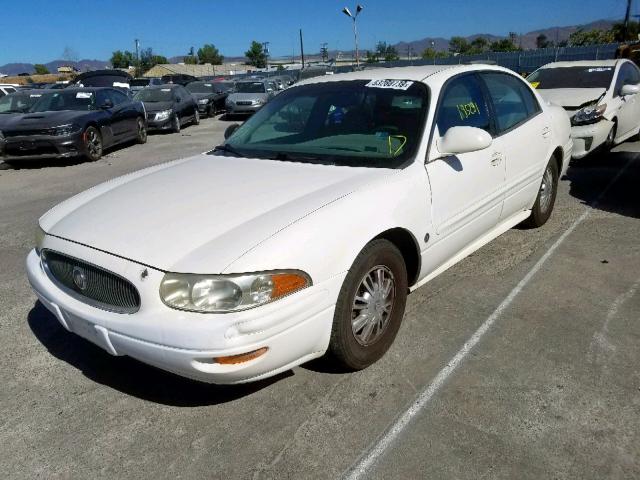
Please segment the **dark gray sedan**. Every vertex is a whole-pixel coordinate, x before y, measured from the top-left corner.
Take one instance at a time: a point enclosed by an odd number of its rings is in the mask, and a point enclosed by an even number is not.
[[[134,99],[143,103],[146,110],[148,126],[149,130],[169,130],[175,133],[179,133],[183,125],[190,123],[198,125],[200,121],[200,117],[196,102],[189,92],[182,85],[169,85],[151,86],[143,89],[136,94]]]

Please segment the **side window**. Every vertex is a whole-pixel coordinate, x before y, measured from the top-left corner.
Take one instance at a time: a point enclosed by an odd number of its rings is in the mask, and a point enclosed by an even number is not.
[[[128,97],[124,94],[118,91],[114,90],[109,90],[108,92],[108,96],[112,101],[114,105],[118,105],[127,101]]]
[[[481,75],[487,87],[493,107],[496,120],[496,126],[499,134],[525,121],[539,111],[540,107],[537,100],[527,86],[520,80],[508,74],[498,73],[482,73]]]
[[[640,74],[635,66],[629,63],[625,62],[621,67],[618,73],[615,89],[615,95],[619,96],[621,90],[624,85],[631,84],[636,84],[640,83]]]
[[[449,128],[456,126],[470,126],[480,128],[490,132],[490,121],[484,96],[482,92],[481,84],[476,75],[466,75],[450,82],[442,95],[436,122],[440,135],[443,136]]]
[[[96,93],[96,103],[98,107],[100,107],[105,104],[105,102],[107,99],[111,100],[108,95],[107,91],[105,90],[98,90]]]

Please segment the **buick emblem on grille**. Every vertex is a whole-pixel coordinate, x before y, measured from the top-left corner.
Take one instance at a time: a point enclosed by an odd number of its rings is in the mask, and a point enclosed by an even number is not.
[[[72,276],[74,284],[83,292],[87,287],[87,276],[83,268],[75,265],[72,271]]]

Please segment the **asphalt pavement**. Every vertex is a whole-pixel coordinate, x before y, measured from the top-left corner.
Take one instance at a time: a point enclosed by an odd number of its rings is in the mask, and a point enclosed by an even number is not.
[[[561,184],[554,213],[547,225],[537,230],[514,228],[409,296],[404,322],[393,347],[381,361],[360,373],[340,373],[318,360],[266,381],[240,386],[205,385],[174,376],[125,357],[114,357],[62,328],[29,289],[22,263],[33,243],[37,218],[54,204],[100,182],[148,166],[205,151],[221,142],[227,122],[214,118],[176,134],[150,135],[148,144],[115,149],[96,163],[53,162],[28,165],[16,170],[0,165],[0,365],[0,470],[5,478],[292,478],[352,478],[640,479],[640,143],[625,143],[610,153],[573,163]]]

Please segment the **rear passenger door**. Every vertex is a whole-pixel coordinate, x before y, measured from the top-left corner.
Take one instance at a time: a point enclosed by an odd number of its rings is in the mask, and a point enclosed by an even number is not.
[[[540,186],[542,174],[550,157],[551,133],[547,116],[543,114],[537,99],[527,84],[518,77],[502,72],[482,72],[480,76],[486,85],[495,121],[495,131],[494,144],[503,154],[503,160],[506,166],[505,197],[501,221],[518,213],[531,208]]]
[[[456,76],[443,87],[436,111],[436,124],[426,165],[432,200],[432,220],[439,242],[445,245],[441,255],[432,248],[429,257],[423,259],[426,268],[431,271],[448,259],[444,256],[461,250],[496,226],[502,209],[505,169],[501,151],[494,145],[479,151],[441,157],[437,149],[438,139],[444,136],[449,128],[456,126],[471,126],[493,133],[493,124],[482,84],[476,73]]]

